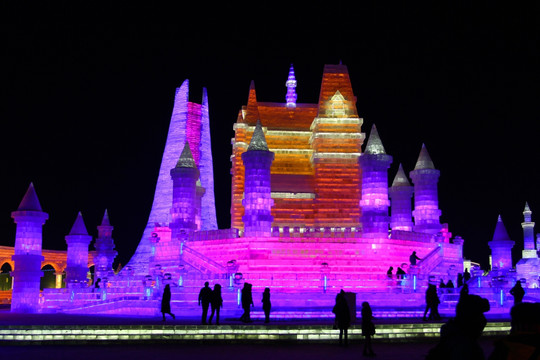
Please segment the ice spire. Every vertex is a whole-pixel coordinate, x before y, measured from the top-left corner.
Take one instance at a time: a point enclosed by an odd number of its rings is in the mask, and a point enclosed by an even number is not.
[[[247,106],[246,107],[246,112],[244,120],[246,124],[252,124],[256,122],[259,118],[258,104],[257,101],[256,94],[255,85],[254,81],[251,81],[250,86]]]
[[[411,199],[412,197],[413,189],[405,173],[401,164],[400,163],[397,173],[389,190],[389,196],[391,200],[391,213],[390,226],[392,230],[412,231],[413,227]]]
[[[71,229],[69,235],[88,235],[88,232],[84,223],[81,212],[79,212],[76,219],[74,224]]]
[[[527,202],[526,201],[525,206],[523,213],[524,221],[521,225],[523,230],[524,238],[524,248],[522,252],[522,258],[537,258],[537,254],[535,249],[534,232],[534,228],[535,224],[532,220],[531,215],[532,217],[532,212]]]
[[[426,148],[424,143],[422,146],[420,154],[416,164],[414,170],[425,169],[435,169],[434,165]]]
[[[42,211],[42,209],[34,187],[33,183],[30,183],[30,185],[17,210],[20,211]]]
[[[286,83],[287,90],[286,99],[286,104],[287,108],[295,108],[296,106],[297,95],[295,89],[297,85],[297,82],[295,78],[295,74],[293,66],[293,64],[291,64],[289,71],[288,79]]]
[[[250,143],[248,147],[248,151],[255,150],[269,151],[268,147],[262,127],[260,120],[257,120],[257,122]]]
[[[105,209],[105,211],[102,221],[101,226],[111,226],[109,218],[107,209]]]
[[[373,124],[372,127],[366,147],[365,152],[367,154],[371,154],[375,155],[382,154],[386,154],[384,147],[380,138],[377,130],[375,124]]]
[[[411,186],[411,185],[403,169],[402,164],[400,164],[397,172],[392,184],[392,187],[399,186]]]
[[[179,159],[176,165],[176,167],[182,167],[197,168],[188,142],[186,141],[183,149]]]
[[[492,240],[488,244],[491,249],[491,263],[492,267],[496,267],[500,269],[507,269],[512,268],[512,254],[511,250],[515,243],[511,240],[503,223],[500,215],[499,214],[497,223],[494,234]]]

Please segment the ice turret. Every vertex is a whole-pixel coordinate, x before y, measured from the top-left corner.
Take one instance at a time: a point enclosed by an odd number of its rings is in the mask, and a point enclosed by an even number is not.
[[[412,199],[413,189],[405,173],[401,164],[400,164],[397,173],[389,190],[389,194],[391,201],[391,215],[390,226],[392,230],[411,231],[413,230],[412,214]]]
[[[494,234],[492,239],[489,243],[491,250],[491,262],[492,268],[497,268],[503,270],[507,270],[512,268],[512,254],[511,250],[514,245],[514,241],[511,240],[502,221],[501,216],[499,215],[497,223]]]
[[[521,225],[523,229],[524,239],[524,248],[522,254],[522,258],[536,258],[538,257],[535,246],[534,229],[535,223],[531,221],[531,217],[532,213],[529,207],[528,203],[526,203],[523,213],[524,217],[524,221]]]
[[[95,271],[95,279],[111,278],[114,274],[113,269],[113,264],[114,260],[117,255],[117,251],[114,250],[114,241],[112,237],[113,226],[111,226],[107,210],[105,210],[101,225],[97,227],[98,229],[98,237],[97,237],[94,245],[96,252],[94,257]]]
[[[66,287],[70,288],[78,288],[87,286],[87,282],[89,247],[92,240],[92,236],[88,234],[84,221],[80,212],[79,212],[72,228],[69,234],[65,238],[67,245]]]
[[[196,185],[200,174],[192,155],[188,142],[186,142],[181,155],[175,167],[169,171],[173,182],[173,200],[170,212],[172,221],[170,225],[172,233],[172,239],[177,239],[180,234],[195,231],[196,229],[197,194]]]
[[[388,169],[392,161],[392,157],[386,154],[375,125],[373,125],[371,131],[366,147],[365,151],[359,158],[359,163],[362,170],[362,182],[360,206],[362,210],[362,215],[361,219],[363,232],[363,237],[380,237],[387,238],[389,221],[388,210],[390,203],[388,197]]]
[[[414,221],[414,231],[435,234],[441,231],[440,217],[441,213],[438,207],[438,189],[437,185],[440,171],[435,169],[434,165],[424,144],[423,144],[414,170],[409,173],[414,185],[414,209],[413,213]]]
[[[43,275],[41,268],[41,264],[44,259],[42,255],[42,226],[48,218],[48,214],[42,211],[34,186],[31,183],[26,193],[17,210],[12,212],[11,216],[16,224],[16,232],[14,254],[11,259],[14,261],[14,269],[11,273],[14,280],[13,284],[11,308],[11,312],[23,312],[30,313],[37,312],[39,308],[40,280]]]
[[[287,90],[286,99],[286,104],[287,108],[295,108],[296,106],[297,95],[295,89],[297,85],[297,82],[295,78],[295,74],[294,69],[292,63],[289,70],[289,72],[288,79],[286,83]]]
[[[245,211],[242,218],[244,225],[244,237],[259,236],[270,236],[272,221],[271,209],[274,203],[271,197],[270,168],[274,159],[274,153],[269,151],[260,121],[258,120],[249,145],[248,150],[241,155],[245,169],[244,199],[242,201]]]

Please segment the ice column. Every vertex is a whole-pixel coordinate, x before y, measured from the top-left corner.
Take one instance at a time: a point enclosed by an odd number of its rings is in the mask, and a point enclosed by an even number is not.
[[[388,210],[390,203],[388,197],[388,169],[392,161],[392,157],[386,153],[375,126],[373,124],[371,131],[366,147],[365,151],[359,158],[359,163],[362,170],[362,182],[360,206],[362,210],[362,215],[361,219],[364,237],[380,237],[387,238],[389,221]]]
[[[247,151],[241,154],[245,170],[244,198],[242,201],[245,211],[242,218],[244,225],[244,236],[270,236],[273,217],[270,212],[274,202],[271,197],[271,193],[270,168],[274,159],[274,153],[269,151],[261,124],[258,119],[256,126],[249,145]]]
[[[40,288],[40,278],[44,275],[41,269],[41,265],[44,258],[42,255],[42,227],[48,218],[48,214],[42,211],[41,207],[33,185],[31,183],[24,197],[17,210],[10,214],[16,224],[16,233],[14,255],[11,257],[14,262],[14,270],[10,273],[13,277],[13,284],[11,310],[13,312],[22,312],[31,313],[38,312]]]
[[[292,64],[291,64],[289,72],[288,79],[286,83],[287,90],[286,99],[286,104],[287,108],[295,108],[296,106],[297,95],[295,89],[297,85],[297,82],[295,78],[295,74],[294,69]]]
[[[414,221],[414,231],[435,234],[441,231],[440,218],[441,212],[438,207],[438,192],[437,185],[440,171],[436,170],[424,144],[423,144],[414,170],[410,172],[410,176],[414,184],[414,209],[413,213]]]
[[[114,250],[114,242],[112,236],[113,227],[110,223],[107,210],[105,212],[101,225],[97,227],[98,229],[98,237],[95,242],[94,246],[96,250],[96,253],[94,257],[95,271],[95,279],[100,278],[103,280],[105,277],[112,278],[114,274],[112,265],[114,260],[117,255],[117,251]]]
[[[512,254],[511,250],[514,245],[514,241],[511,240],[499,215],[493,238],[489,243],[491,250],[491,260],[492,268],[504,269],[508,269],[512,268]]]
[[[524,216],[524,221],[521,225],[523,229],[524,239],[524,248],[522,252],[522,258],[538,258],[537,252],[535,248],[534,229],[535,223],[531,221],[531,217],[532,213],[527,202],[526,202],[523,214]]]
[[[197,210],[196,205],[197,196],[196,191],[197,181],[199,177],[199,172],[192,155],[188,142],[186,142],[180,157],[175,167],[169,171],[173,182],[173,197],[172,206],[170,210],[172,222],[170,226],[172,231],[172,239],[177,239],[178,234],[192,232],[196,230],[196,214]]]
[[[65,238],[67,245],[66,287],[70,288],[78,288],[87,286],[87,282],[89,246],[92,238],[88,233],[80,211],[70,232]]]
[[[412,214],[412,199],[413,189],[405,173],[401,164],[400,163],[398,170],[391,187],[389,189],[389,194],[391,201],[391,215],[390,226],[392,230],[411,231],[413,230]]]

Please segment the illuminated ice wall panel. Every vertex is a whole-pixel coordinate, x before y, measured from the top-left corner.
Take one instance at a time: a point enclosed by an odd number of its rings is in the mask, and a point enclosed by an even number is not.
[[[75,222],[69,234],[65,238],[67,245],[66,285],[68,288],[87,287],[87,282],[89,246],[93,236],[88,235],[81,213],[79,212]]]
[[[48,218],[48,214],[42,212],[40,204],[34,189],[33,184],[31,184],[17,210],[12,212],[11,216],[16,224],[16,233],[14,253],[12,259],[14,262],[14,269],[11,273],[13,280],[12,298],[11,307],[11,312],[26,312],[30,313],[37,312],[39,307],[40,279],[43,275],[41,268],[41,264],[44,259],[42,255],[42,226]]]
[[[177,239],[179,234],[192,232],[196,230],[196,217],[197,209],[196,205],[197,199],[197,180],[199,177],[199,173],[190,150],[189,144],[186,142],[181,155],[175,167],[169,171],[173,184],[173,197],[172,206],[170,210],[172,220],[170,225],[172,232],[172,238]]]
[[[406,176],[401,164],[400,163],[398,170],[391,187],[389,189],[389,196],[391,200],[391,213],[390,226],[392,230],[411,231],[413,230],[412,212],[412,200],[413,188]]]
[[[365,152],[360,156],[359,161],[362,171],[362,184],[360,206],[362,210],[362,216],[361,220],[364,237],[380,237],[387,238],[389,221],[388,211],[390,204],[388,197],[388,169],[392,161],[392,157],[386,154],[375,125],[373,125],[366,147]]]
[[[414,185],[414,209],[413,213],[414,221],[414,231],[419,232],[423,232],[435,234],[441,231],[440,218],[441,212],[438,207],[438,189],[437,185],[440,173],[440,171],[436,170],[424,144],[423,143],[419,157],[414,170],[409,173]]]
[[[511,250],[514,245],[514,241],[511,240],[508,234],[500,216],[499,216],[492,241],[488,243],[491,250],[491,258],[492,268],[505,269],[509,269],[513,267],[512,258],[512,252]]]
[[[95,279],[111,278],[114,274],[113,269],[113,264],[114,260],[117,255],[117,251],[114,250],[114,241],[112,237],[113,226],[110,223],[107,211],[106,210],[100,226],[98,226],[98,236],[96,239],[94,246],[96,251],[94,256],[95,274]]]
[[[270,168],[274,159],[274,153],[269,151],[260,122],[258,121],[249,145],[248,150],[242,154],[242,159],[244,164],[245,172],[244,198],[242,204],[245,210],[243,218],[244,226],[244,236],[248,237],[255,236],[270,236],[273,218],[271,214],[271,209],[273,205],[273,201],[271,197],[271,185]]]

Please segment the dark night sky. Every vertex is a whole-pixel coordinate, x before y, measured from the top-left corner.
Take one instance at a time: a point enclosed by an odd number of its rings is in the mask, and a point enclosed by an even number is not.
[[[351,7],[345,2],[312,1],[304,9],[293,9],[277,2],[262,2],[234,10],[225,2],[205,7],[161,8],[151,4],[143,7],[86,4],[86,8],[45,4],[24,7],[15,1],[4,1],[0,10],[0,108],[3,187],[0,193],[0,244],[13,246],[15,227],[9,214],[18,206],[30,182],[34,184],[43,209],[51,217],[44,227],[44,248],[65,250],[65,238],[80,210],[90,233],[94,235],[106,208],[109,212],[120,262],[125,264],[136,248],[149,214],[176,90],[185,79],[190,79],[191,101],[200,102],[203,85],[208,89],[219,227],[229,228],[231,139],[238,110],[247,100],[250,80],[255,80],[258,101],[284,102],[289,64],[293,63],[296,71],[298,102],[316,103],[324,64],[342,62],[348,66],[360,116],[364,118],[363,131],[368,134],[374,122],[388,154],[395,158],[389,176],[392,180],[400,162],[408,173],[414,166],[423,142],[440,172],[439,203],[451,232],[465,238],[464,256],[487,265],[489,242],[499,213],[516,245],[514,255],[520,255],[523,244],[521,228],[523,206],[528,201],[535,220],[540,221],[540,183],[538,133],[533,129],[539,120],[540,79],[539,6],[515,5],[511,8],[496,7],[492,2],[475,2],[476,6],[453,3],[432,8],[412,4],[391,6],[378,2]]]

